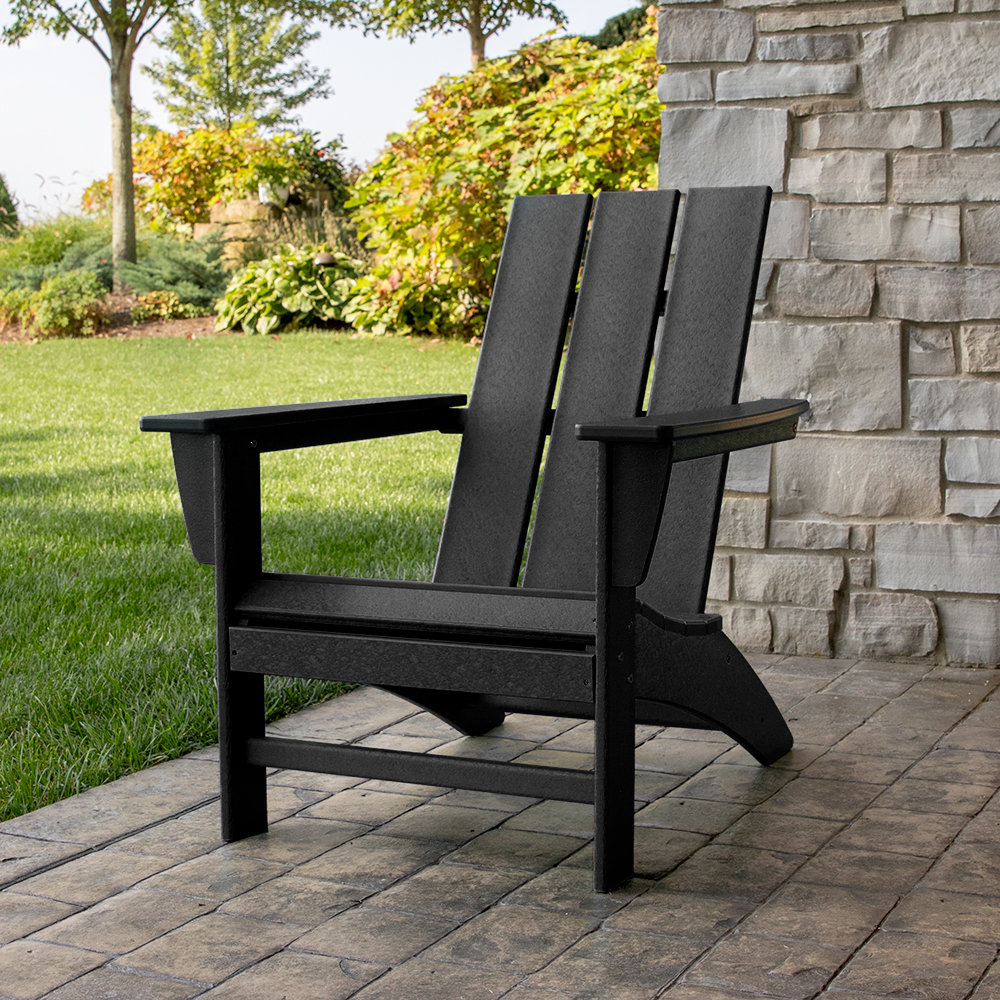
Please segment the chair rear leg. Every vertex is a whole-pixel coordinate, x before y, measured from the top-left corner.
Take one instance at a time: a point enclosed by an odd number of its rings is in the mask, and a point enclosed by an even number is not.
[[[456,730],[467,736],[483,735],[502,724],[506,714],[504,710],[494,705],[484,703],[479,695],[411,688],[387,687],[386,690],[430,712]]]
[[[793,743],[792,735],[780,711],[754,669],[723,632],[697,637],[683,637],[662,631],[640,615],[637,622],[638,666],[636,674],[636,698],[643,702],[639,718],[646,723],[676,724],[676,715],[671,715],[670,708],[676,708],[700,721],[703,727],[722,731],[738,742],[762,764],[769,765],[789,751]],[[657,718],[654,705],[648,703],[659,703],[667,707],[661,719]]]

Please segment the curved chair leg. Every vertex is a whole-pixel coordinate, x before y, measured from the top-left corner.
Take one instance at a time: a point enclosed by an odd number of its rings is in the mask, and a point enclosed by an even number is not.
[[[506,713],[495,705],[482,704],[476,695],[414,688],[386,687],[384,689],[430,712],[466,736],[483,735],[503,723]]]
[[[675,709],[697,721],[701,727],[721,730],[738,742],[762,764],[771,764],[791,749],[793,741],[791,732],[769,693],[754,670],[732,642],[721,632],[695,637],[685,637],[664,631],[637,615],[637,659],[635,694],[637,700],[662,704],[669,707],[660,721],[647,710],[640,712],[641,721],[676,725],[677,715],[671,715],[670,709]]]

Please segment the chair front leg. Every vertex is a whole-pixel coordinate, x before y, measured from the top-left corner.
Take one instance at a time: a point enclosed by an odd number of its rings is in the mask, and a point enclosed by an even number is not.
[[[597,637],[595,691],[595,728],[594,887],[597,892],[610,892],[634,875],[634,826],[635,710],[634,687],[635,655],[635,585],[615,579],[613,552],[616,522],[630,513],[621,509],[621,492],[614,489],[615,464],[611,454],[613,446],[599,444],[597,524]]]
[[[267,812],[265,768],[247,762],[247,740],[264,736],[264,676],[236,673],[232,668],[229,630],[233,622],[233,609],[241,593],[261,571],[260,456],[253,441],[237,436],[215,435],[213,443],[216,631],[217,653],[216,657],[222,832],[224,841],[236,840],[267,831]]]

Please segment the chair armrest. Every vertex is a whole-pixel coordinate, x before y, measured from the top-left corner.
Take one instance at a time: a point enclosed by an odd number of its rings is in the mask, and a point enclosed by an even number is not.
[[[461,419],[461,411],[454,409],[467,403],[465,394],[429,394],[278,405],[146,416],[139,419],[140,430],[192,435],[244,435],[253,439],[256,450],[269,451],[434,429],[454,430]]]
[[[805,400],[766,399],[710,409],[661,414],[649,414],[628,419],[600,424],[576,424],[576,437],[581,440],[593,440],[616,444],[671,445],[675,462],[752,447],[794,437],[799,416],[810,408]]]

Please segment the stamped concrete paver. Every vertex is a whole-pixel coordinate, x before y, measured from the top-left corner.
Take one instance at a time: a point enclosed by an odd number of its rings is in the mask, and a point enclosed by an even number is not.
[[[289,771],[269,775],[269,833],[226,845],[218,835],[217,756],[211,747],[0,825],[0,1000],[271,1000],[661,1000],[796,1000],[1000,1000],[1000,670],[966,671],[920,665],[759,655],[754,661],[792,722],[795,750],[767,770],[719,733],[637,728],[636,878],[611,895],[592,893],[590,807],[515,796]],[[485,740],[458,739],[441,721],[381,691],[361,689],[272,726],[288,736],[337,738],[579,767],[590,766],[591,724],[516,715]]]

